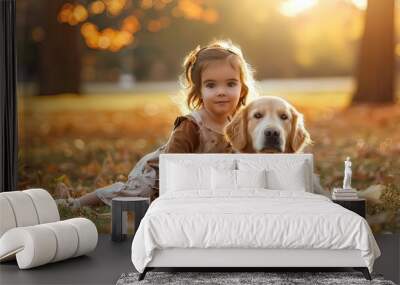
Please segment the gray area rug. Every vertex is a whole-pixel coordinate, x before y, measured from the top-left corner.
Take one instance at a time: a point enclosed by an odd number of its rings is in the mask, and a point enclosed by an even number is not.
[[[383,279],[382,275],[371,275],[372,281],[366,280],[361,272],[148,272],[144,280],[138,281],[139,273],[132,273],[122,274],[116,284],[118,285],[149,284],[155,284],[159,285],[168,284],[176,285],[191,284],[211,284],[215,285],[220,284],[226,285],[237,284],[277,284],[281,285],[314,284],[344,285],[347,284],[364,284],[395,285],[394,282]]]

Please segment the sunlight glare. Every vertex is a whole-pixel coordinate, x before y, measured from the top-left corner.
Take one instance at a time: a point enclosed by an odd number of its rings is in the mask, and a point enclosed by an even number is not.
[[[356,7],[361,10],[365,10],[367,6],[367,0],[351,0],[351,1],[355,7],[356,5]]]
[[[316,0],[288,0],[286,1],[280,5],[279,9],[282,14],[289,17],[293,17],[305,11],[310,9],[316,5],[318,1]]]

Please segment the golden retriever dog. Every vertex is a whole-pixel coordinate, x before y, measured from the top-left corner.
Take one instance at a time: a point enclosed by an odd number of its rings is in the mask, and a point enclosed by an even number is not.
[[[225,136],[232,146],[237,152],[248,153],[298,153],[311,143],[310,135],[304,126],[303,115],[296,110],[290,103],[281,98],[273,96],[265,96],[254,100],[238,112],[224,130]]]
[[[235,151],[242,153],[300,153],[308,145],[312,143],[309,132],[305,129],[303,115],[296,110],[292,105],[282,98],[273,96],[264,96],[254,100],[237,112],[231,122],[225,127],[224,132],[227,139],[231,144]],[[313,188],[315,193],[330,197],[330,192],[324,190],[320,184],[318,175],[313,174]]]
[[[309,133],[305,128],[302,114],[297,111],[290,103],[281,98],[273,96],[265,96],[254,100],[236,114],[231,122],[225,127],[224,132],[227,139],[237,152],[246,153],[299,153],[308,145],[312,143]],[[359,198],[364,198],[371,203],[378,204],[383,203],[380,199],[382,193],[385,188],[380,185],[374,185],[364,190],[358,191]],[[319,181],[319,177],[313,173],[313,185],[314,193],[320,194],[330,198],[331,196],[330,192],[324,190]],[[368,217],[370,224],[379,226],[387,220],[388,211]]]

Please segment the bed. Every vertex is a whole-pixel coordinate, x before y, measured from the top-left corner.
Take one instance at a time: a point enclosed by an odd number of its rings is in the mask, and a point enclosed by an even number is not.
[[[369,226],[364,218],[332,202],[329,198],[313,193],[313,154],[162,154],[160,158],[160,196],[151,204],[136,233],[132,245],[132,262],[140,274],[139,279],[143,279],[148,271],[156,268],[211,267],[236,268],[243,271],[247,268],[294,267],[351,267],[362,271],[366,279],[370,279],[374,261],[381,254]]]

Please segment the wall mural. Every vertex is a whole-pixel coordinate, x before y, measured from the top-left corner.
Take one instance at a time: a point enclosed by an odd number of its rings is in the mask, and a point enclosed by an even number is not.
[[[397,102],[396,81],[400,55],[399,30],[399,5],[368,5],[362,0],[301,1],[289,0],[271,1],[253,0],[237,2],[222,0],[98,0],[92,1],[42,0],[38,1],[18,0],[17,5],[17,33],[19,121],[19,152],[18,189],[43,188],[49,191],[57,201],[62,218],[85,216],[94,221],[101,232],[109,232],[111,212],[106,200],[129,181],[129,174],[141,158],[166,144],[177,122],[176,118],[189,112],[186,102],[189,91],[179,84],[179,78],[183,79],[201,59],[201,48],[215,40],[227,40],[223,48],[237,57],[237,68],[252,67],[255,81],[251,94],[279,96],[291,103],[304,117],[304,121],[313,143],[304,148],[304,152],[314,154],[315,173],[323,190],[329,197],[333,189],[343,187],[346,157],[351,159],[351,177],[347,163],[347,184],[357,190],[358,196],[367,199],[367,219],[374,232],[398,232],[400,228],[400,109]],[[158,168],[141,169],[144,179]],[[377,40],[380,44],[377,51],[371,48]],[[253,84],[250,77],[240,83]],[[103,197],[94,194],[102,188]],[[238,100],[243,97],[240,88]],[[333,8],[336,15],[331,17]]]

